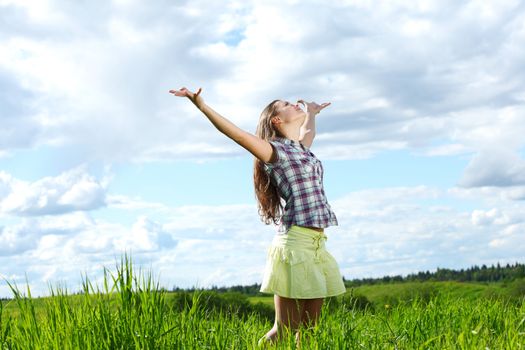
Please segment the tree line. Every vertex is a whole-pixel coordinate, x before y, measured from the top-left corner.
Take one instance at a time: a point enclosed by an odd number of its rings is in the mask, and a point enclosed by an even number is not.
[[[511,281],[520,278],[525,278],[525,264],[516,263],[503,266],[499,264],[488,266],[484,264],[480,266],[475,265],[469,268],[457,270],[445,268],[437,268],[435,272],[424,271],[404,276],[399,275],[376,278],[368,278],[347,280],[343,277],[346,286],[350,287],[369,284],[390,283],[396,282],[433,281],[449,281],[472,282],[488,282]],[[222,287],[214,286],[205,289],[219,293],[238,292],[243,294],[252,296],[261,295],[259,291],[261,284],[246,285],[248,286],[239,285],[227,287]],[[178,287],[174,287],[171,291],[178,292],[192,292],[199,289],[194,288],[182,289]]]
[[[511,281],[516,279],[525,277],[525,264],[516,263],[512,265],[508,263],[503,267],[499,262],[495,265],[488,266],[484,264],[481,267],[476,265],[466,269],[457,270],[444,268],[439,268],[434,272],[424,271],[404,276],[399,275],[391,276],[386,276],[378,278],[369,278],[345,280],[346,287],[368,284],[399,282],[430,281],[448,281],[471,282],[488,282]]]
[[[226,287],[211,286],[213,287],[204,289],[206,290],[213,291],[219,293],[228,293],[237,292],[246,295],[254,296],[260,294],[259,292],[261,284],[246,285],[248,286],[238,285]],[[204,288],[188,288],[184,289],[175,286],[172,290],[174,292],[193,292],[197,290],[203,290]]]

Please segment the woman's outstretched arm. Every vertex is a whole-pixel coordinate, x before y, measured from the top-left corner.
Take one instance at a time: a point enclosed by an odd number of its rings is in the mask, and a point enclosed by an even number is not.
[[[186,97],[204,114],[217,129],[251,153],[257,158],[266,163],[273,161],[274,153],[273,149],[270,143],[252,134],[241,129],[215,111],[205,103],[200,94],[202,90],[201,87],[195,94],[184,87],[179,90],[170,90],[169,92],[176,96],[182,97]]]
[[[321,110],[330,105],[330,103],[324,103],[320,105],[314,102],[309,103],[302,100],[297,101],[304,105],[307,109],[307,114],[304,122],[300,129],[300,134],[299,139],[302,144],[307,147],[310,148],[312,144],[315,137],[316,132],[315,127],[315,117]]]

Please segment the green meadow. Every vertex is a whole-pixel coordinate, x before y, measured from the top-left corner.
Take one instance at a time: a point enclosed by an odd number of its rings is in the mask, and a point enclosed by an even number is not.
[[[182,292],[169,292],[160,287],[149,272],[135,271],[130,259],[124,257],[116,267],[116,271],[104,270],[105,279],[102,286],[94,286],[86,277],[82,284],[82,291],[72,294],[62,287],[50,287],[50,297],[32,298],[29,290],[21,291],[7,280],[13,292],[13,298],[0,303],[0,349],[256,349],[258,339],[273,326],[273,300],[271,296],[249,296],[239,293],[221,293],[206,291]],[[525,349],[525,279],[518,279],[510,282],[486,283],[435,282],[410,282],[366,285],[350,288],[344,296],[328,299],[324,306],[319,324],[314,328],[301,330],[302,349]],[[295,336],[289,333],[274,349],[296,349]]]

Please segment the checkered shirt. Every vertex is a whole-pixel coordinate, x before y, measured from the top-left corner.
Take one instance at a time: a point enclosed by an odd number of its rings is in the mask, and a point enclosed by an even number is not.
[[[280,233],[285,232],[292,225],[305,226],[323,228],[334,225],[338,225],[337,219],[328,202],[323,187],[323,167],[321,163],[311,151],[299,142],[283,138],[276,138],[270,142],[277,156],[274,163],[265,163],[265,171],[270,175],[271,181],[277,188],[281,199],[286,202],[279,229]]]

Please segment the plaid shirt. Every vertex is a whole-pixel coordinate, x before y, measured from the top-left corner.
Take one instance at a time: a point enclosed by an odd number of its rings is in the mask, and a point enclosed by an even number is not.
[[[323,228],[333,225],[338,225],[336,217],[327,201],[323,187],[323,168],[321,163],[310,150],[300,143],[284,138],[277,138],[270,141],[277,156],[275,163],[265,163],[265,170],[270,175],[271,181],[277,188],[280,196],[286,203],[282,217],[279,232],[285,231],[293,224],[304,226]]]

